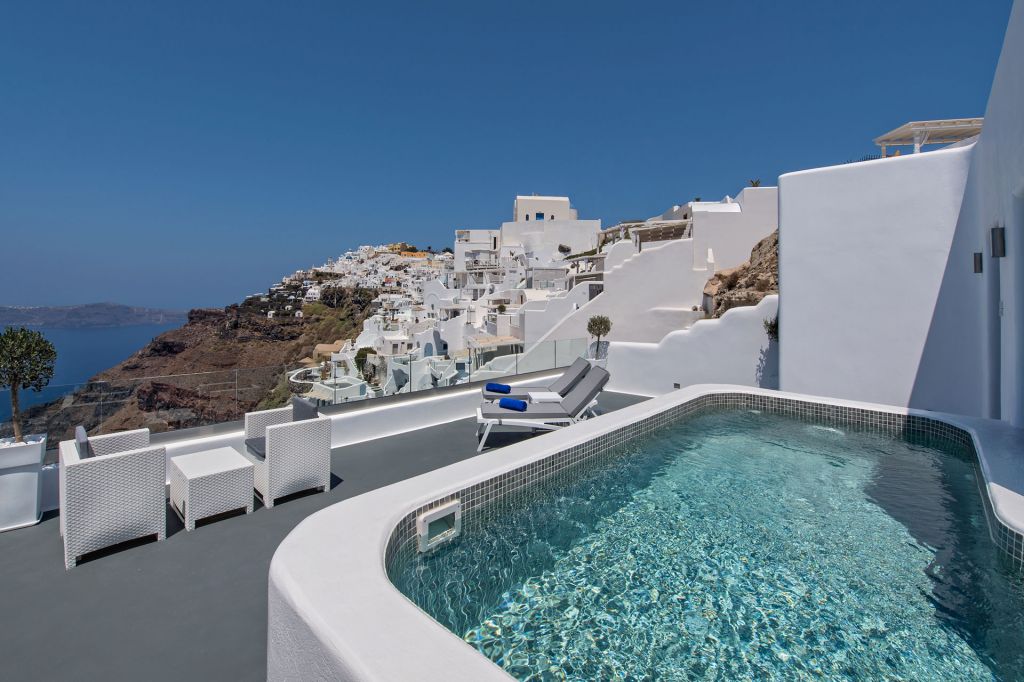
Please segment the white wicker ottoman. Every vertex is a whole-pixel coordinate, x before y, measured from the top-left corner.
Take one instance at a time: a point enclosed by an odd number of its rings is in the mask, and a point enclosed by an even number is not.
[[[247,513],[253,512],[253,487],[254,481],[253,466],[246,458],[230,447],[222,448],[171,458],[169,470],[171,506],[182,520],[187,531],[195,530],[196,520],[244,507]]]

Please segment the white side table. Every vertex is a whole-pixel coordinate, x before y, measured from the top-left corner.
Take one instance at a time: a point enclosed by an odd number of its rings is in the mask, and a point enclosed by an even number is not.
[[[534,391],[527,394],[531,403],[545,403],[560,402],[564,398],[559,393],[548,391]]]
[[[212,450],[175,457],[170,460],[170,494],[171,506],[182,520],[187,531],[195,530],[195,520],[245,507],[246,513],[253,512],[253,487],[254,481],[253,464],[231,447],[222,447]]]

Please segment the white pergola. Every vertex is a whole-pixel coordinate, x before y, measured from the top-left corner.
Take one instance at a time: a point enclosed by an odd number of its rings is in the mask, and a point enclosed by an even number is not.
[[[984,118],[973,118],[953,119],[909,122],[873,140],[881,148],[882,158],[886,156],[887,147],[913,145],[915,153],[920,153],[922,146],[926,144],[952,144],[980,134]]]

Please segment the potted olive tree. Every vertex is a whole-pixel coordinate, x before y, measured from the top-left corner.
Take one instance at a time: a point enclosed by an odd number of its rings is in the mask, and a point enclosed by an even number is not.
[[[612,324],[609,318],[603,315],[596,315],[589,318],[587,325],[587,332],[591,335],[596,337],[596,342],[594,356],[595,360],[601,358],[601,338],[608,335],[612,329]]]
[[[19,390],[42,390],[53,376],[56,352],[52,344],[38,331],[8,327],[0,335],[0,389],[9,389],[12,415],[13,438],[0,438],[0,532],[38,523],[41,517],[41,470],[46,447],[46,435],[23,435],[22,417],[19,400]]]

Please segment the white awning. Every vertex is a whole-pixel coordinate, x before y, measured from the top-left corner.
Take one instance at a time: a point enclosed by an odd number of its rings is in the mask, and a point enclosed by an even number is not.
[[[916,153],[920,151],[921,146],[927,144],[951,144],[962,141],[980,134],[983,124],[983,118],[950,119],[926,121],[915,121],[909,122],[873,140],[883,151],[890,146],[906,146],[913,145]]]

